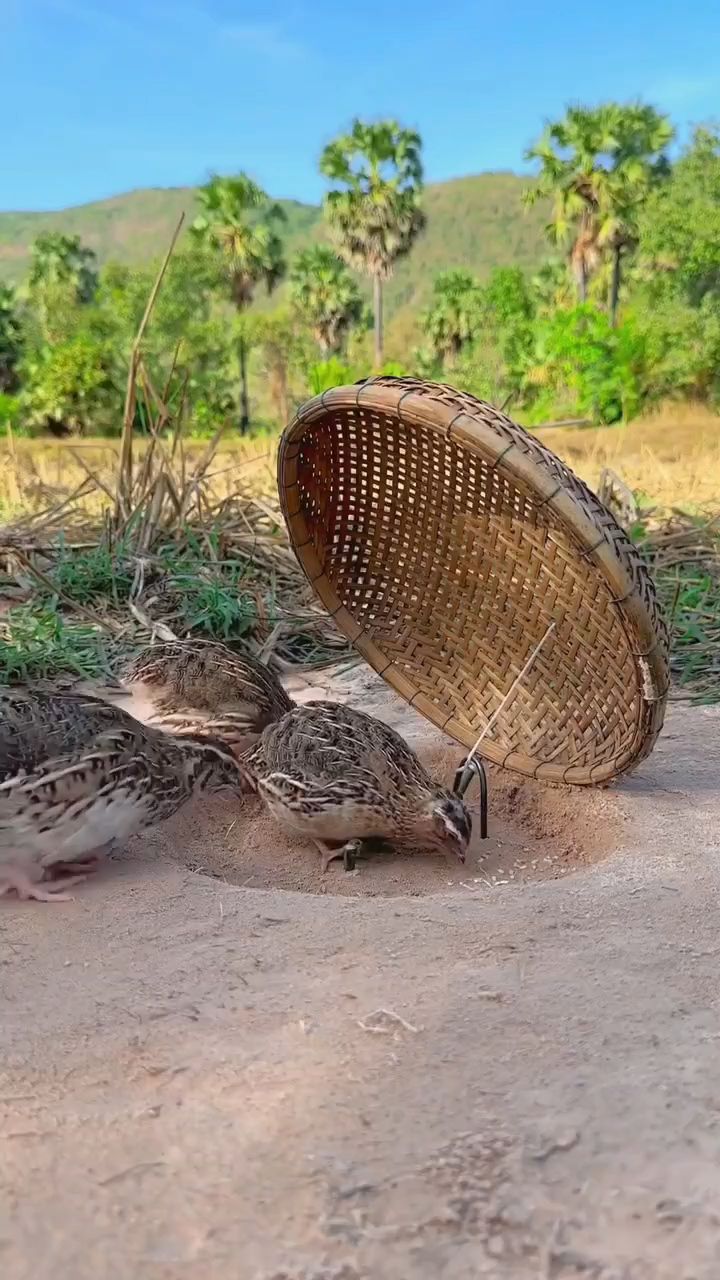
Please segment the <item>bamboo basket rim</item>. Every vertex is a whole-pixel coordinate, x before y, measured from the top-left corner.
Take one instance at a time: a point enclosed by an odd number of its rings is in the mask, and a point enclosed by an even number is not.
[[[521,774],[568,785],[594,785],[606,783],[629,770],[650,753],[662,727],[669,688],[668,634],[648,567],[616,519],[584,483],[552,451],[495,407],[443,384],[382,376],[325,391],[303,404],[283,433],[278,454],[278,486],[281,505],[293,550],[316,595],[353,646],[398,694],[467,749],[473,746],[477,735],[437,706],[382,648],[346,607],[318,554],[313,531],[299,498],[298,459],[308,432],[342,414],[360,410],[376,412],[398,424],[410,441],[419,429],[481,460],[487,467],[506,477],[572,540],[588,570],[588,580],[609,590],[632,656],[637,714],[631,740],[614,757],[580,765],[559,764],[520,750],[505,751],[488,737],[479,750],[486,759]],[[599,695],[609,697],[612,693],[600,688]]]

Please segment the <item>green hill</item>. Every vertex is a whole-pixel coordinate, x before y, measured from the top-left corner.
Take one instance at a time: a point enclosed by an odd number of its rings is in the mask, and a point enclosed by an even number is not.
[[[39,234],[49,231],[77,234],[97,255],[101,263],[111,259],[119,262],[142,265],[158,257],[165,251],[181,213],[185,213],[188,226],[197,212],[194,189],[190,188],[168,188],[139,190],[105,200],[54,212],[0,212],[0,278],[15,281],[20,280],[27,269],[31,243]],[[319,209],[293,201],[282,201],[288,220],[286,233],[290,242],[306,239],[320,218]]]
[[[511,173],[489,173],[429,185],[424,193],[428,227],[408,259],[400,263],[387,291],[387,312],[396,333],[412,326],[412,317],[427,300],[437,271],[460,265],[484,278],[495,265],[518,265],[532,269],[548,254],[543,232],[548,213],[540,206],[526,212],[519,201],[525,180]],[[26,273],[31,242],[39,234],[49,229],[77,235],[95,251],[101,263],[110,259],[141,266],[157,258],[166,248],[182,211],[190,224],[197,210],[193,188],[142,189],[91,204],[48,213],[0,212],[0,279],[17,282]],[[312,240],[327,238],[320,208],[292,201],[281,201],[288,218],[284,234],[288,255]]]

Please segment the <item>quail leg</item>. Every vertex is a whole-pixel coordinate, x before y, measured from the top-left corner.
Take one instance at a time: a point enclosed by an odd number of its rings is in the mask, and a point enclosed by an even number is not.
[[[84,879],[88,875],[97,871],[102,867],[106,859],[114,850],[117,842],[113,839],[102,846],[98,847],[96,851],[89,851],[81,858],[74,860],[51,862],[43,868],[43,879],[52,881],[59,878],[81,874]]]
[[[14,889],[20,901],[33,900],[47,902],[70,901],[74,900],[72,895],[59,891],[86,879],[85,875],[70,877],[54,885],[44,888],[38,883],[31,880],[26,871],[14,864],[4,865],[0,873],[0,896]]]
[[[70,862],[55,862],[45,869],[45,878],[51,880],[63,878],[63,883],[67,883],[66,876],[74,877],[78,872],[84,880],[89,874],[97,871],[103,863],[100,855],[89,855],[85,858]]]
[[[321,841],[315,841],[322,856],[322,869],[323,875],[327,872],[330,862],[337,859],[342,858],[345,871],[355,871],[355,858],[362,855],[363,843],[362,839],[353,839],[338,848],[330,849]]]

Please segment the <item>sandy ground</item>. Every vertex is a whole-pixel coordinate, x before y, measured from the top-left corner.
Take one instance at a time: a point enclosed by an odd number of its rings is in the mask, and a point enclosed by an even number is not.
[[[720,1273],[720,1059],[718,896],[719,712],[674,709],[654,756],[622,788],[598,793],[552,791],[493,777],[490,840],[476,842],[464,868],[429,857],[376,855],[348,877],[337,863],[322,877],[314,850],[289,845],[253,804],[192,809],[136,842],[64,905],[0,901],[0,1276],[21,1280],[427,1280],[716,1280]],[[451,777],[458,754],[365,674],[303,690],[303,696],[349,697],[401,727],[438,772]]]

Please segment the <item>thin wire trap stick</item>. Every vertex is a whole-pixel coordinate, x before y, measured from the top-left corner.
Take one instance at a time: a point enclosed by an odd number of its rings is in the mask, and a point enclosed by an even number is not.
[[[453,789],[459,796],[463,796],[472,779],[473,774],[477,774],[481,790],[480,818],[481,822],[481,839],[487,838],[487,820],[488,812],[487,789],[487,778],[483,762],[477,755],[478,748],[493,726],[536,659],[546,641],[557,625],[553,619],[540,640],[531,653],[507,692],[481,732],[473,747],[457,770]]]

